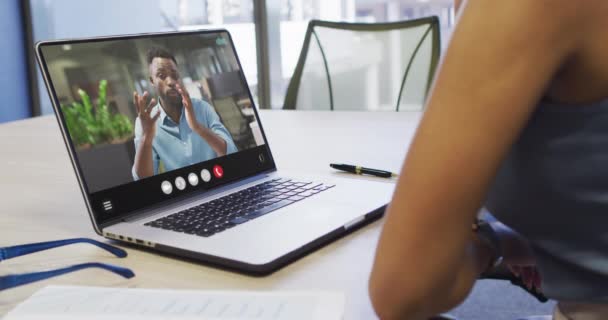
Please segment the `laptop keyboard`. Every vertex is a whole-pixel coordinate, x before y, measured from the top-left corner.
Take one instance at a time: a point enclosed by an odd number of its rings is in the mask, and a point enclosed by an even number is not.
[[[144,224],[146,226],[201,236],[208,237],[243,223],[247,222],[293,203],[307,198],[333,187],[334,186],[320,183],[304,182],[285,179],[275,179],[263,183],[185,210],[176,213]]]

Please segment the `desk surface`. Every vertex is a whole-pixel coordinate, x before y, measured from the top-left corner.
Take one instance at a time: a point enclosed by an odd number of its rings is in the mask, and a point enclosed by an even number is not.
[[[43,286],[53,284],[153,288],[285,290],[331,290],[345,292],[347,298],[346,319],[373,319],[374,315],[367,292],[367,283],[381,222],[376,222],[315,252],[266,277],[256,278],[211,268],[196,262],[175,259],[128,247],[129,258],[117,259],[92,246],[76,245],[52,250],[3,262],[0,268],[0,274],[31,272],[90,261],[106,262],[131,268],[136,274],[135,279],[125,280],[102,270],[86,270],[0,293],[0,316]],[[0,192],[2,203],[0,218],[0,246],[76,237],[97,237],[92,229],[79,188],[56,122],[52,116],[0,125],[0,148],[2,155],[0,162]],[[302,169],[313,172],[330,172],[329,162],[345,162],[398,171],[420,118],[419,112],[336,112],[262,111],[260,116],[278,167],[282,169]]]

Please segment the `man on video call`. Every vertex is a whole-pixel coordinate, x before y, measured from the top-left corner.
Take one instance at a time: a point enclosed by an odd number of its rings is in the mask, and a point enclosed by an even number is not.
[[[141,96],[134,91],[134,102],[137,113],[137,118],[135,124],[135,145],[136,153],[132,173],[135,180],[152,176],[159,173],[173,170],[235,152],[237,149],[228,131],[221,122],[218,115],[208,103],[198,99],[191,99],[182,82],[177,67],[177,62],[174,56],[166,50],[159,48],[151,48],[147,54],[147,60],[150,76],[149,80],[154,87],[159,99],[158,103],[154,98],[148,101],[149,95],[147,91]]]

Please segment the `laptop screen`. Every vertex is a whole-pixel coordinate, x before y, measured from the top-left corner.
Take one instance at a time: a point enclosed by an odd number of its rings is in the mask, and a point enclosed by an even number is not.
[[[41,43],[38,51],[51,96],[84,190],[87,195],[97,223],[104,223],[128,213],[195,192],[201,193],[233,181],[274,169],[274,163],[266,142],[249,89],[229,34],[225,31],[199,31],[184,33],[174,33]]]

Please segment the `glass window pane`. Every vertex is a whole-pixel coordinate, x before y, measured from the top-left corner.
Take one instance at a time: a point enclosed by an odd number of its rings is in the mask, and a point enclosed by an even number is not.
[[[243,68],[254,96],[257,101],[257,60],[255,38],[255,28],[253,20],[253,0],[106,0],[102,2],[94,0],[30,0],[34,37],[34,41],[124,34],[166,31],[216,28],[225,28],[232,33]],[[39,76],[39,92],[41,99],[41,109],[43,114],[52,113],[52,107],[41,76]]]
[[[160,0],[160,21],[163,30],[187,30],[206,29],[210,27],[227,29],[231,34],[246,78],[257,105],[257,87],[258,83],[257,70],[257,48],[253,15],[254,4],[252,0]]]
[[[438,1],[434,0],[422,1],[400,0],[338,0],[334,1],[316,0],[281,0],[280,41],[281,45],[282,75],[280,92],[273,92],[272,97],[284,97],[287,86],[297,64],[308,23],[312,19],[317,19],[333,21],[340,21],[374,23],[408,20],[435,15],[439,17],[441,24],[441,32],[443,40],[448,38],[453,24],[453,2],[449,0]],[[273,108],[281,108],[284,101],[273,99]]]

